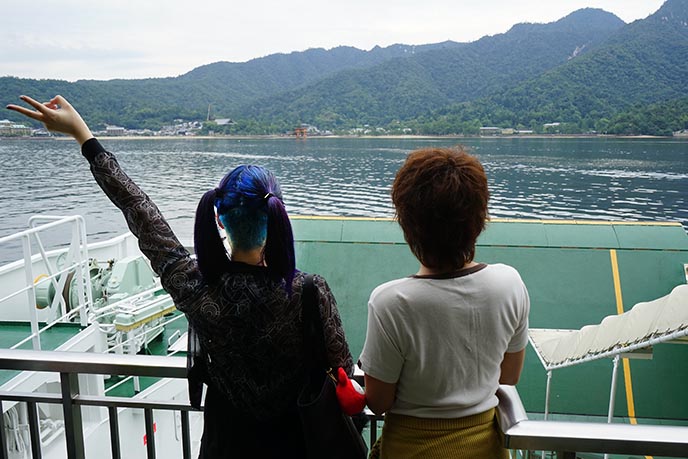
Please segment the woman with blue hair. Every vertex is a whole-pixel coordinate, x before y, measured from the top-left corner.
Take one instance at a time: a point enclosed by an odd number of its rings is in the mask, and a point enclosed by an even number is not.
[[[189,374],[191,405],[200,406],[200,380],[208,385],[205,401],[204,426],[200,458],[247,457],[306,457],[303,434],[296,407],[297,396],[307,377],[301,311],[301,298],[305,275],[295,269],[293,234],[279,185],[274,175],[262,167],[247,165],[238,167],[225,176],[217,187],[203,194],[197,209],[194,232],[195,260],[178,240],[154,203],[122,170],[114,156],[95,139],[77,111],[61,95],[44,104],[28,97],[21,96],[35,111],[14,104],[6,107],[43,123],[49,130],[64,133],[78,141],[98,184],[124,215],[128,225],[177,308],[185,313],[192,330],[189,352],[195,359]],[[314,278],[329,361],[333,368],[342,367],[350,377],[353,373],[353,363],[333,296],[325,280],[317,274]],[[217,226],[225,230],[231,250],[229,257]]]

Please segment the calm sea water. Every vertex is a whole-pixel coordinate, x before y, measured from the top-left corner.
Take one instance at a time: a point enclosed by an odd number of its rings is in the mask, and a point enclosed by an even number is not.
[[[426,146],[452,146],[459,142],[455,139],[383,139],[313,138],[303,141],[291,139],[180,139],[106,140],[102,143],[117,155],[124,168],[155,201],[182,240],[191,240],[195,208],[202,193],[215,186],[227,171],[240,164],[252,163],[270,168],[281,180],[288,210],[294,215],[326,215],[388,217],[393,215],[389,192],[394,175],[409,151]],[[595,219],[641,221],[680,221],[688,229],[688,141],[645,139],[517,139],[483,138],[460,140],[484,163],[491,190],[490,212],[493,217]],[[105,239],[126,230],[124,219],[97,187],[75,143],[61,140],[4,140],[0,141],[0,237],[25,229],[30,216],[39,213],[58,215],[83,214],[91,240]],[[0,261],[19,256],[18,246],[0,247]]]

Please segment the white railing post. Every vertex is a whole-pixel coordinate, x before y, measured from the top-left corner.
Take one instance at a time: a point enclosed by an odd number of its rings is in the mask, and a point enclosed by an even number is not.
[[[40,350],[41,348],[38,323],[38,316],[36,308],[36,295],[34,282],[32,258],[29,235],[27,234],[22,237],[22,243],[25,267],[25,275],[27,290],[27,297],[32,334],[33,350]]]
[[[611,423],[613,419],[613,414],[615,405],[616,387],[618,370],[619,356],[620,355],[616,355],[613,360],[613,366],[611,383],[609,405],[608,412],[607,423]],[[604,454],[604,459],[609,459],[609,454]]]
[[[550,393],[552,374],[552,370],[547,370],[546,392],[545,399],[544,420],[548,420],[549,411]],[[545,451],[541,451],[540,458],[545,459]]]
[[[81,327],[88,326],[88,317],[86,304],[91,305],[91,301],[90,276],[88,266],[87,250],[86,245],[82,235],[82,223],[78,217],[73,223],[72,238],[72,243],[78,255],[75,257],[78,271],[78,275],[77,290],[79,299],[78,304],[80,308],[79,314]]]
[[[85,275],[84,277],[86,293],[86,304],[81,312],[81,326],[88,326],[88,317],[89,309],[93,307],[93,302],[89,264],[89,258],[86,227],[84,218],[82,216],[78,216],[78,221],[81,244],[81,256],[85,264]]]

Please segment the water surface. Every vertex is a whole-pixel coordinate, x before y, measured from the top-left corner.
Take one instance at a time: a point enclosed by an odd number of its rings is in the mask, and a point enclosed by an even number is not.
[[[306,140],[280,139],[147,139],[129,140],[106,138],[101,143],[115,153],[126,171],[152,197],[182,240],[191,240],[195,208],[202,193],[215,186],[227,171],[241,164],[252,163],[270,168],[280,178],[288,211],[294,215],[322,215],[388,217],[393,215],[389,191],[394,176],[409,151],[426,146],[451,146],[459,143],[457,139],[310,138]],[[688,228],[688,142],[668,139],[644,139],[481,138],[459,140],[483,161],[491,188],[490,214],[494,217],[543,218],[648,221],[678,221]],[[40,212],[56,215],[81,214],[85,216],[91,240],[105,239],[126,230],[124,219],[102,193],[91,177],[87,163],[74,142],[65,140],[4,140],[0,141],[0,237],[24,229],[30,216]],[[8,257],[11,249],[0,247],[0,259]]]

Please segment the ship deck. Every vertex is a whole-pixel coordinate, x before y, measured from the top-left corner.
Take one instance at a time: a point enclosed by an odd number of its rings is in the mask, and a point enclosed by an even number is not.
[[[596,222],[563,220],[494,220],[490,222],[478,242],[476,260],[488,263],[506,263],[518,269],[529,290],[531,301],[530,326],[534,328],[575,328],[598,323],[606,316],[626,311],[638,302],[653,300],[665,295],[676,286],[687,282],[688,235],[679,223]],[[317,217],[293,217],[298,268],[323,275],[330,285],[336,298],[352,353],[356,358],[360,353],[365,337],[368,295],[376,286],[386,281],[417,272],[418,264],[405,243],[398,225],[391,219]],[[619,371],[615,422],[688,425],[688,395],[684,389],[688,376],[688,345],[665,344],[654,347],[651,359],[625,360]],[[551,385],[550,419],[606,422],[612,367],[611,359],[604,359],[555,371]],[[546,373],[534,351],[528,347],[525,367],[518,390],[531,419],[542,419],[545,403]],[[41,338],[43,349],[54,349],[80,331],[79,325],[66,324],[54,327]],[[177,330],[184,334],[187,322],[178,319],[144,352],[162,355],[167,352],[168,340]],[[28,326],[1,323],[0,346],[9,347],[30,333]],[[133,395],[133,382],[129,381],[110,391],[107,395],[128,396]],[[140,377],[141,390],[147,387],[157,379]],[[0,371],[0,382],[5,382],[13,373]],[[117,378],[110,378],[108,387],[118,382]]]

